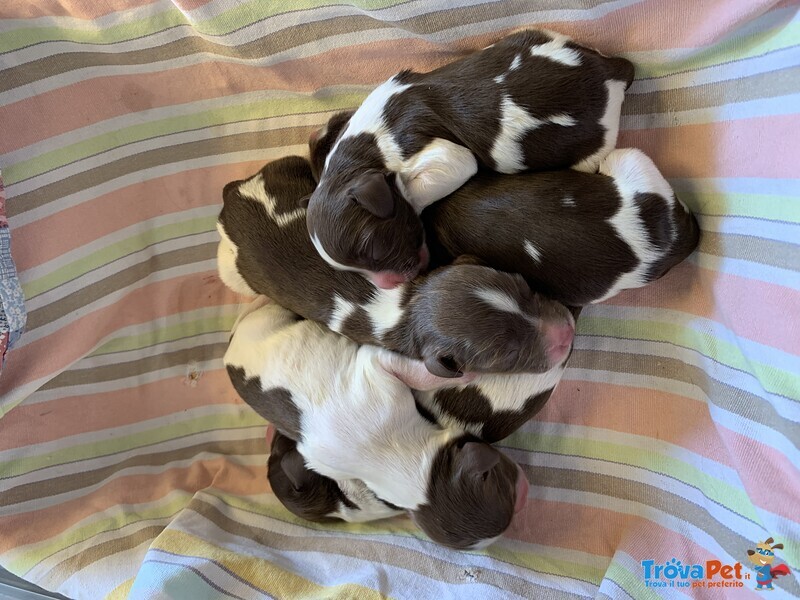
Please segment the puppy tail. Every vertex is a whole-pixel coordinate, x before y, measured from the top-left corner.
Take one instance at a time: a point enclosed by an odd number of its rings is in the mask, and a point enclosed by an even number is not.
[[[625,82],[625,89],[627,90],[633,81],[635,76],[635,68],[632,62],[622,57],[610,57],[606,59],[609,67],[608,73],[611,79]]]

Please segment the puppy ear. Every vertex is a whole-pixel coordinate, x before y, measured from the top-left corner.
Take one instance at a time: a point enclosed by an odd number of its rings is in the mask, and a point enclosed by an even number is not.
[[[462,254],[455,259],[452,264],[455,265],[466,265],[487,266],[484,262],[474,255]]]
[[[771,537],[770,537],[763,543],[770,545],[768,544],[773,544],[771,543],[775,540]]]
[[[383,172],[373,170],[356,177],[350,191],[352,199],[372,214],[379,218],[386,219],[395,215],[395,203],[392,191],[386,176]]]
[[[308,209],[306,208],[308,208],[311,197],[312,194],[309,194],[302,197],[298,200],[298,205],[302,208]]]
[[[776,549],[783,549],[784,547],[785,546],[781,543],[776,544],[772,545],[773,550]]]
[[[305,464],[304,459],[300,453],[295,450],[284,455],[281,460],[281,467],[285,474],[292,484],[295,490],[298,490],[310,481],[310,472]]]
[[[755,551],[751,549],[748,549],[747,552],[748,555],[751,556],[755,554]]]
[[[460,457],[462,462],[461,469],[466,472],[476,475],[481,475],[487,472],[500,462],[500,455],[498,451],[486,443],[478,442],[467,442],[462,448]]]
[[[430,373],[439,377],[448,378],[455,378],[463,376],[463,369],[457,365],[453,357],[438,355],[425,357],[424,362],[425,366]]]

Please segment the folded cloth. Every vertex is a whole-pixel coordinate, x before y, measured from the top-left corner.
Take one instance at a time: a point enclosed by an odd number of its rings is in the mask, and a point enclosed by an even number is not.
[[[0,175],[0,371],[5,361],[6,353],[19,339],[25,326],[26,318],[23,294],[18,280],[17,273],[11,254],[11,237],[5,210],[5,196],[1,172]]]

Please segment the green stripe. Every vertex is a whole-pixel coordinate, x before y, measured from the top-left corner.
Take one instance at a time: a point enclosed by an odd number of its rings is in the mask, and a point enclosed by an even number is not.
[[[538,452],[602,460],[634,466],[669,476],[699,489],[704,495],[725,507],[755,522],[759,522],[759,518],[754,509],[746,492],[706,473],[697,467],[673,457],[649,450],[618,444],[585,439],[525,432],[517,432],[508,438],[507,444],[514,448],[531,452]]]
[[[746,37],[733,37],[700,51],[695,52],[681,60],[655,60],[648,62],[642,55],[651,53],[631,53],[630,56],[636,64],[636,78],[661,77],[677,73],[709,67],[755,57],[786,48],[795,46],[800,38],[800,24],[791,23],[758,31]]]
[[[236,105],[229,105],[192,114],[185,114],[130,126],[79,141],[8,166],[4,170],[4,177],[7,186],[94,155],[132,143],[167,135],[238,122],[309,113],[348,109],[358,106],[368,93],[364,91],[323,97],[312,97],[296,94],[282,94],[278,97]],[[230,96],[231,101],[235,101],[235,96]]]
[[[62,448],[55,453],[49,451],[43,454],[18,457],[0,464],[0,477],[20,476],[38,469],[85,460],[153,445],[189,435],[201,433],[213,434],[218,431],[243,429],[250,427],[265,427],[265,421],[247,406],[230,404],[221,406],[220,410],[225,412],[193,418],[188,418],[177,423],[173,423],[138,432],[116,436],[109,430],[109,438]]]
[[[119,515],[100,518],[88,525],[61,533],[45,542],[25,551],[6,566],[10,571],[25,573],[46,559],[70,546],[86,541],[99,534],[106,532],[115,531],[119,537],[125,536],[125,532],[121,531]],[[177,489],[180,497],[151,507],[144,507],[137,505],[136,509],[125,513],[124,529],[145,521],[171,520],[188,505],[194,494]]]
[[[102,266],[161,242],[176,238],[210,232],[215,230],[216,217],[212,216],[196,218],[152,228],[130,237],[111,244],[79,258],[37,279],[23,283],[22,287],[25,297],[29,299],[35,296],[48,291]]]
[[[606,571],[593,566],[577,563],[559,558],[558,548],[553,548],[553,552],[544,554],[524,552],[504,548],[498,544],[489,547],[486,551],[482,552],[490,557],[518,567],[533,570],[537,572],[562,577],[566,577],[586,581],[596,585],[600,584]]]
[[[745,357],[738,345],[724,341],[707,333],[702,333],[690,328],[668,323],[627,319],[617,319],[582,315],[578,323],[578,333],[581,334],[670,343],[691,349],[735,369],[754,375],[765,390],[791,398],[800,400],[800,374],[795,374],[757,361],[750,357]]]
[[[238,3],[233,7],[218,15],[205,20],[188,21],[185,15],[177,9],[171,9],[133,21],[128,21],[99,29],[74,29],[49,25],[41,27],[26,27],[12,30],[0,35],[0,52],[5,52],[44,42],[66,41],[84,44],[109,44],[127,41],[157,33],[179,25],[189,26],[197,32],[208,36],[222,36],[267,18],[290,12],[340,5],[339,0],[294,0],[290,3],[268,2],[261,0],[252,0],[245,3]],[[405,0],[362,0],[349,2],[355,9],[374,10],[387,8],[401,3]]]
[[[761,194],[723,193],[688,193],[679,193],[679,197],[689,206],[700,213],[712,216],[727,216],[753,218],[789,222],[800,224],[800,202],[796,197]]]
[[[606,577],[612,580],[625,590],[629,594],[631,598],[642,599],[651,599],[656,600],[664,597],[654,590],[664,588],[649,588],[644,584],[643,573],[636,575],[631,572],[616,561],[612,561],[605,574]],[[693,594],[690,588],[680,588],[689,595]]]
[[[292,514],[271,493],[266,501],[262,498],[244,498],[227,494],[218,490],[206,491],[228,507],[252,514],[262,515],[267,518],[300,526],[310,530],[322,532],[338,532],[356,536],[376,536],[411,537],[427,540],[426,536],[407,518],[397,518],[366,523],[349,523],[343,522],[317,523],[306,521]],[[602,580],[604,571],[593,566],[555,558],[551,555],[502,548],[501,544],[495,544],[486,549],[473,553],[482,554],[524,568],[534,569],[540,572],[576,578],[598,584]]]
[[[212,317],[182,322],[169,326],[148,331],[143,333],[115,338],[105,343],[86,357],[91,357],[114,353],[131,351],[149,347],[177,340],[209,333],[229,332],[235,322],[237,307],[232,307],[233,311],[231,314],[222,314]]]

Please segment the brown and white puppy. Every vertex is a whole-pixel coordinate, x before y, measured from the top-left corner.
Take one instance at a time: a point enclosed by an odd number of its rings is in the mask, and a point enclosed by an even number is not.
[[[409,385],[417,389],[433,389],[449,381],[431,376],[422,363],[370,345],[360,346],[316,323],[304,319],[262,297],[251,305],[236,322],[224,361],[231,380],[241,398],[284,434],[296,440],[298,450],[311,470],[337,481],[359,479],[381,499],[409,512],[420,528],[434,541],[453,548],[481,548],[491,543],[509,527],[514,514],[524,506],[528,490],[527,480],[519,467],[495,448],[464,432],[440,428],[419,415]]]
[[[603,301],[626,289],[641,287],[659,278],[693,252],[698,243],[699,231],[696,219],[676,196],[651,159],[638,149],[616,149],[601,162],[597,175],[570,170],[502,176],[483,172],[444,200],[431,207],[423,216],[433,239],[432,251],[436,260],[446,263],[463,254],[470,254],[492,267],[521,274],[534,289],[567,305],[580,306]]]
[[[481,51],[426,74],[404,71],[377,87],[354,113],[341,134],[332,144],[317,188],[309,198],[307,223],[316,250],[334,268],[362,273],[380,287],[391,288],[416,276],[427,265],[423,229],[418,214],[426,207],[456,190],[475,174],[479,165],[501,173],[569,168],[592,172],[616,143],[621,105],[625,90],[633,78],[634,66],[626,59],[606,57],[554,32],[527,30],[509,36]]]
[[[297,199],[315,189],[309,161],[298,157],[287,157],[268,164],[252,178],[227,184],[224,191],[224,205],[217,225],[222,239],[217,256],[221,280],[234,290],[246,294],[263,294],[304,317],[322,323],[360,343],[375,344],[425,362],[431,372],[441,376],[455,376],[464,372],[501,373],[525,372],[544,373],[563,364],[569,352],[574,334],[574,321],[567,308],[533,292],[520,276],[469,263],[444,267],[392,290],[378,289],[356,273],[337,271],[324,262],[314,250],[304,223],[305,210],[297,207]]]
[[[335,481],[308,468],[298,449],[295,441],[276,430],[271,445],[267,476],[274,494],[289,511],[305,520],[321,522],[338,519],[350,522],[362,522],[378,520],[404,514],[403,510],[380,499],[360,480],[354,479]]]
[[[674,194],[668,183],[648,157],[638,149],[616,149],[604,158],[597,173],[582,173],[574,170],[506,175],[483,171],[446,198],[425,210],[422,215],[434,265],[448,264],[457,256],[471,255],[482,263],[497,269],[521,274],[532,288],[569,306],[581,306],[605,300],[625,289],[640,287],[657,279],[692,253],[698,243],[699,229],[695,218]],[[309,141],[312,169],[317,174],[331,145],[328,137],[337,137],[346,125],[349,112],[333,115],[325,128]]]

